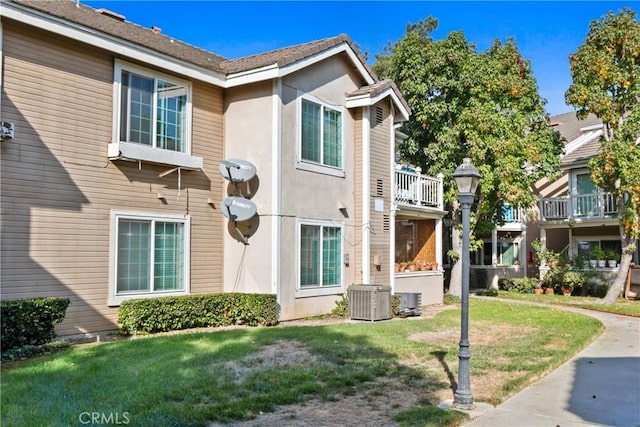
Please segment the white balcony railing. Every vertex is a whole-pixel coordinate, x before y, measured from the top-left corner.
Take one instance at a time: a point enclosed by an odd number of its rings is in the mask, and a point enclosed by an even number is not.
[[[415,171],[396,168],[394,187],[395,191],[394,198],[396,204],[417,207],[443,209],[443,196],[442,175],[435,178],[420,174],[421,169],[416,167]]]
[[[540,210],[543,220],[567,220],[597,218],[608,218],[617,216],[617,202],[614,196],[610,193],[596,193],[592,194],[569,195],[563,197],[547,198],[540,198]]]

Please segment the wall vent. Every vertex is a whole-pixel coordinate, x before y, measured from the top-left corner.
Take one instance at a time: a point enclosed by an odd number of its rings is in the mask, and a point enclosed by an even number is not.
[[[390,230],[390,219],[389,215],[385,215],[387,214],[383,215],[383,232],[389,232]]]
[[[379,125],[383,123],[384,119],[384,113],[383,108],[379,107],[376,107],[376,125]]]
[[[104,8],[102,8],[95,10],[99,13],[105,16],[109,17],[118,21],[124,22],[126,18],[125,17],[125,16]]]
[[[367,320],[372,321],[392,319],[391,294],[391,287],[386,285],[353,285],[348,289],[349,309],[350,318],[356,320]]]
[[[383,180],[381,179],[377,179],[376,182],[376,196],[379,197],[383,197],[383,193],[384,189]]]

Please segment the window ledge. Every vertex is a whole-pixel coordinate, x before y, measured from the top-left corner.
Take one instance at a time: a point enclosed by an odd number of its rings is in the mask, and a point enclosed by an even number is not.
[[[300,298],[313,297],[335,295],[344,294],[345,290],[343,286],[326,286],[322,287],[313,287],[302,289],[297,289],[295,293],[295,298]]]
[[[342,169],[309,162],[302,161],[298,161],[295,168],[302,170],[323,174],[338,177],[345,178],[345,171]]]
[[[154,148],[139,144],[123,142],[108,143],[108,159],[114,160],[141,161],[174,166],[189,170],[202,170],[203,166],[203,158],[173,151]]]

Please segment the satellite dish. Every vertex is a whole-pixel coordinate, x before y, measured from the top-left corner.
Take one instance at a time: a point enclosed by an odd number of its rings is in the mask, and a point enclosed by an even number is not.
[[[229,159],[220,161],[219,170],[223,177],[233,183],[247,182],[255,176],[257,171],[255,166],[251,163],[247,161],[238,159]]]
[[[221,211],[225,217],[235,222],[245,221],[256,215],[257,211],[256,205],[251,201],[241,197],[227,197],[222,202]]]

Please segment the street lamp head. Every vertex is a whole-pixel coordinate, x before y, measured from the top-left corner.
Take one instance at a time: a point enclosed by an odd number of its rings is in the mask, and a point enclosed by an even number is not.
[[[475,196],[476,191],[481,175],[477,169],[471,164],[470,158],[464,158],[462,163],[456,169],[453,174],[460,195],[471,195]]]

